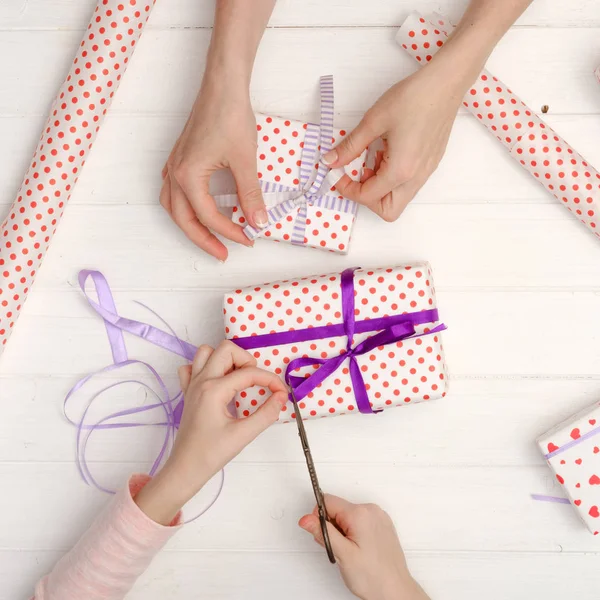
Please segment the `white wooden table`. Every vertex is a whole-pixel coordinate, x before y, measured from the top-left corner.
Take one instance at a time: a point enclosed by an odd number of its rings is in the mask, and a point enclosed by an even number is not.
[[[132,300],[145,301],[190,341],[216,343],[221,335],[220,300],[225,289],[286,276],[339,270],[351,265],[378,266],[425,258],[433,263],[443,318],[450,327],[445,337],[452,378],[450,395],[442,401],[389,412],[376,418],[350,417],[310,422],[309,433],[324,488],[357,501],[375,501],[387,508],[396,521],[412,570],[435,600],[597,599],[600,594],[600,541],[584,530],[570,507],[532,502],[529,493],[560,493],[533,442],[539,433],[600,396],[600,243],[509,158],[501,146],[467,114],[459,115],[444,163],[397,224],[385,224],[362,210],[348,257],[262,242],[253,251],[232,247],[230,260],[223,266],[203,255],[184,239],[159,207],[160,171],[185,120],[200,79],[212,21],[212,0],[160,0],[0,365],[0,600],[27,598],[35,582],[73,544],[108,497],[82,484],[74,464],[74,430],[62,419],[62,398],[77,378],[110,362],[103,324],[91,313],[76,286],[78,269],[97,267],[109,277],[122,315],[148,318]],[[223,497],[210,513],[181,532],[138,584],[131,598],[348,598],[338,575],[295,521],[313,504],[305,466],[294,430],[275,426],[229,467]],[[317,76],[331,72],[336,76],[338,125],[350,128],[382,91],[415,68],[393,41],[395,30],[412,8],[439,9],[456,19],[467,0],[280,0],[258,56],[251,92],[257,110],[293,117],[316,117]],[[591,74],[600,59],[600,11],[596,0],[537,0],[495,51],[489,67],[536,110],[549,104],[548,122],[593,163],[600,166],[600,87]],[[0,11],[0,214],[13,198],[36,143],[48,106],[68,66],[96,0],[1,0]],[[99,435],[89,450],[92,466],[105,482],[121,485],[130,471],[143,467],[159,444],[158,431]],[[151,360],[174,386],[178,359],[136,340],[128,340],[132,355]],[[105,399],[109,405],[147,401],[135,386]]]

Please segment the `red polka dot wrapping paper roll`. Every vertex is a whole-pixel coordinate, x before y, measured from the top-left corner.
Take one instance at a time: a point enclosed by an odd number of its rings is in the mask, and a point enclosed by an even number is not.
[[[342,322],[341,274],[332,274],[285,281],[238,289],[224,297],[224,318],[227,338],[234,339],[271,333],[304,330]],[[380,347],[356,357],[373,410],[385,409],[443,397],[447,390],[447,370],[440,333],[432,333],[419,337],[414,337]],[[436,309],[436,298],[431,269],[427,262],[403,266],[368,270],[358,268],[354,274],[355,319],[359,321]],[[298,404],[305,419],[347,414],[359,413],[347,360]],[[345,335],[250,349],[259,366],[283,376],[290,361],[303,356],[323,358],[337,357],[346,350],[347,339]],[[240,393],[235,400],[239,417],[251,415],[268,397],[267,389],[253,388]],[[427,332],[441,323],[434,321],[414,326],[417,333]],[[288,422],[294,419],[290,403],[281,413],[280,422]],[[354,346],[375,333],[368,332],[354,335]],[[312,366],[292,374],[302,376],[314,371]]]
[[[581,411],[538,438],[537,443],[559,483],[585,524],[594,535],[600,535],[600,401],[596,404]]]
[[[52,106],[50,114],[29,168],[15,200],[0,228],[0,354],[5,347],[51,241],[66,204],[70,197],[116,91],[124,74],[156,0],[99,0],[68,74]]]
[[[304,153],[306,134],[319,135],[317,125],[296,120],[261,114],[256,114],[258,139],[257,159],[258,177],[264,190],[273,190],[280,186],[298,190],[301,186],[301,172]],[[309,203],[306,208],[306,227],[304,235],[304,246],[345,254],[349,251],[352,230],[359,205],[340,196],[333,184],[318,205]],[[296,210],[260,233],[259,237],[279,242],[292,243],[293,230],[300,210]],[[344,168],[345,173],[356,181],[360,180],[365,165],[366,151]],[[233,210],[233,220],[244,227],[247,223],[240,208],[236,206]],[[336,146],[347,134],[346,130],[334,129],[331,143]],[[309,182],[317,174],[318,158],[310,165],[311,173],[306,175]],[[269,194],[264,195],[269,209],[274,205],[269,202]]]
[[[600,173],[595,169],[514,94],[509,88],[490,73],[484,69],[463,100],[464,105],[509,151],[512,157],[518,162],[597,236],[600,237]],[[425,17],[415,12],[404,22],[396,37],[397,43],[421,64],[426,64],[446,41],[448,32],[452,31],[452,25],[441,15],[435,14]]]

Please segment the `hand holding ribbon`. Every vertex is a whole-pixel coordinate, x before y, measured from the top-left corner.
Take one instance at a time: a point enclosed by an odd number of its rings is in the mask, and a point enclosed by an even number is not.
[[[322,208],[336,210],[341,212],[355,214],[358,206],[352,201],[338,198],[330,189],[345,175],[344,168],[331,169],[321,161],[319,157],[331,150],[333,133],[334,97],[333,76],[321,76],[320,83],[321,113],[319,125],[308,124],[303,142],[302,159],[300,165],[299,187],[295,188],[264,180],[260,181],[264,200],[267,207],[268,224],[260,229],[249,224],[245,226],[244,233],[252,241],[273,225],[281,221],[291,214],[296,213],[291,241],[292,244],[301,245],[305,244],[305,235],[307,223],[307,208],[314,205]],[[234,194],[215,195],[215,200],[218,206],[224,208],[238,206],[238,197]],[[316,173],[313,166],[319,160]]]

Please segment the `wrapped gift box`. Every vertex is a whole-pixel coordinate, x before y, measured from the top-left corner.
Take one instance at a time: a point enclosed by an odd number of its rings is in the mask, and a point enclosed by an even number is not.
[[[337,191],[335,185],[344,174],[357,181],[361,179],[367,155],[367,150],[344,168],[329,169],[321,160],[321,156],[342,141],[347,131],[333,128],[334,104],[333,76],[323,76],[320,81],[321,114],[319,124],[310,123],[257,114],[257,158],[258,176],[268,214],[268,225],[262,229],[257,229],[247,223],[235,194],[215,194],[217,205],[222,208],[233,207],[233,221],[244,227],[245,234],[252,240],[258,237],[342,253],[348,252],[352,229],[358,208],[357,204],[341,196]]]
[[[370,412],[442,397],[446,394],[447,374],[440,332],[444,327],[439,320],[431,269],[427,262],[391,268],[346,270],[343,274],[323,275],[279,282],[239,289],[225,296],[224,315],[227,337],[253,354],[261,367],[292,378],[303,418],[312,418],[359,412]],[[268,395],[266,389],[254,388],[243,392],[236,398],[238,416],[247,416],[256,410]],[[294,417],[291,404],[281,413],[280,422],[290,421]],[[349,344],[348,327],[355,332]]]
[[[583,521],[594,535],[598,535],[600,531],[600,401],[592,407],[585,409],[541,436],[537,441],[539,447],[562,487]]]
[[[277,191],[298,191],[317,176],[319,163],[315,152],[309,153],[308,141],[320,147],[320,130],[318,125],[299,121],[257,114],[258,144],[257,159],[258,175],[268,209],[277,205]],[[302,245],[346,254],[348,250],[353,226],[359,205],[339,195],[332,181],[326,188],[322,196],[306,206],[306,227]],[[257,237],[291,243],[300,208],[294,210],[259,233]],[[359,181],[365,165],[366,152],[343,169],[353,180]],[[336,146],[348,132],[334,128],[330,146]],[[241,225],[246,225],[246,221],[240,208],[236,206],[233,210],[233,221]]]

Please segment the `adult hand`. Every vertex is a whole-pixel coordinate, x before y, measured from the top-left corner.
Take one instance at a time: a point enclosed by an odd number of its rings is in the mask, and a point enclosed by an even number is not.
[[[326,494],[325,501],[329,515],[335,525],[328,523],[328,531],[333,550],[345,583],[349,590],[362,600],[429,600],[426,594],[409,573],[404,555],[392,520],[381,508],[372,504],[353,504],[341,498]],[[302,517],[299,522],[299,526],[311,534],[319,544],[324,545],[318,515],[318,510],[316,506],[313,513]]]
[[[445,151],[454,120],[464,93],[464,83],[453,80],[432,63],[390,88],[368,111],[356,129],[349,134],[339,146],[325,155],[322,160],[332,167],[339,167],[345,165],[358,156],[378,137],[384,140],[384,151],[377,152],[374,171],[368,171],[360,182],[355,182],[345,175],[336,185],[337,190],[345,196],[367,206],[387,221],[395,221],[437,167]]]
[[[249,223],[259,228],[264,227],[268,222],[257,174],[256,157],[257,139],[256,124],[247,90],[242,90],[237,84],[229,86],[226,78],[213,76],[207,74],[188,121],[163,170],[163,186],[160,197],[161,204],[180,228],[192,242],[219,260],[224,261],[228,255],[226,247],[213,233],[217,233],[233,241],[249,246],[253,245],[243,232],[242,228],[218,211],[214,198],[209,194],[209,180],[214,171],[224,168],[230,168],[235,179],[240,205]]]
[[[138,505],[151,518],[159,523],[168,524],[184,504],[190,500],[209,480],[262,432],[276,421],[282,408],[288,400],[287,388],[281,379],[273,373],[257,368],[255,358],[230,341],[225,341],[215,351],[209,346],[200,346],[192,365],[180,368],[179,375],[185,398],[182,420],[171,455],[162,470],[143,489],[136,498]],[[249,417],[237,420],[229,411],[228,406],[236,393],[256,385],[267,387],[272,394],[263,405]]]

